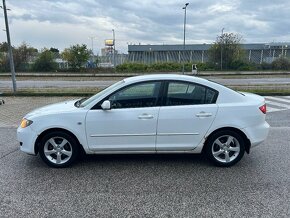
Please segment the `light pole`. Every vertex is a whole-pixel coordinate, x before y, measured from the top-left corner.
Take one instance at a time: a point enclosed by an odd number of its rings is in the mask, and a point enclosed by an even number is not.
[[[115,61],[115,33],[114,29],[112,29],[113,35],[113,63],[114,69],[116,64]]]
[[[9,9],[7,9],[6,6],[5,0],[3,0],[3,7],[0,8],[3,8],[5,21],[6,30],[7,38],[8,48],[10,63],[11,74],[12,78],[13,88],[13,93],[15,94],[17,90],[16,81],[15,71],[14,64],[13,56],[12,51],[10,36],[9,26],[8,23],[7,10],[11,10]]]
[[[93,40],[97,38],[93,36],[90,36],[89,39],[91,39],[92,55],[93,54],[94,54],[93,48],[94,50],[94,44]]]
[[[221,58],[221,63],[220,68],[222,72],[223,64],[223,50],[222,52],[223,46],[223,32],[225,28],[222,28],[221,41],[221,56],[220,54]]]
[[[97,38],[93,36],[90,36],[89,39],[91,39],[92,53],[92,63],[93,65],[94,57],[94,49],[93,51],[94,47],[94,43],[93,40]]]
[[[185,37],[186,27],[186,11],[187,7],[189,4],[190,3],[185,3],[185,6],[181,9],[184,9],[185,13],[184,14],[184,32],[183,47],[183,68],[182,72],[184,75],[185,71],[185,65],[184,63],[185,59],[184,61],[185,53],[185,39],[186,35]]]

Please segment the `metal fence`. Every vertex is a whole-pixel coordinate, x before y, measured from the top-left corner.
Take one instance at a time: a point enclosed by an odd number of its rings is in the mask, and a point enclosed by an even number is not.
[[[105,56],[98,56],[98,65],[101,67],[113,67],[114,65],[114,60],[115,58],[115,64],[116,66],[122,64],[126,62],[128,62],[128,54],[116,54],[115,57],[112,55],[114,54],[109,54]]]
[[[208,50],[185,51],[179,50],[181,51],[136,51],[130,52],[127,58],[123,60],[129,62],[134,63],[139,62],[137,63],[151,64],[155,63],[174,62],[180,63],[184,62],[199,63],[206,63],[209,59],[209,54]],[[264,62],[269,63],[273,62],[275,59],[283,57],[290,59],[290,49],[260,49],[256,50],[255,49],[251,50],[245,50],[245,59],[249,62],[256,63],[260,63],[260,64]]]

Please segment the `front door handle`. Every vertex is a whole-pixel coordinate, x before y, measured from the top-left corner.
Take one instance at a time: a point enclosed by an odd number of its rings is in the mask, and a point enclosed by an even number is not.
[[[202,118],[209,117],[213,116],[212,115],[212,113],[209,113],[202,111],[198,113],[197,112],[196,117]]]
[[[139,119],[152,119],[155,117],[153,115],[147,114],[141,114],[143,115],[139,115],[138,118]]]

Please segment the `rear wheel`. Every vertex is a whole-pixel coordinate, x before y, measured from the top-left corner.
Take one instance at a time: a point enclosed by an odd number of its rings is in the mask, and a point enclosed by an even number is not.
[[[53,132],[49,133],[42,138],[41,143],[39,149],[39,153],[43,161],[48,165],[52,167],[59,168],[66,167],[72,164],[76,159],[79,153],[79,147],[77,141],[70,135],[64,132],[56,131],[57,132]]]
[[[229,130],[224,130],[215,133],[207,139],[205,150],[207,156],[211,162],[218,166],[221,166],[228,167],[233,165],[240,161],[243,156],[245,151],[245,147],[243,138],[237,133],[233,131]]]

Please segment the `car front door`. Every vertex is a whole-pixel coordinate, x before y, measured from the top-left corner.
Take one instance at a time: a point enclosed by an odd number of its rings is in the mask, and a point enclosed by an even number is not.
[[[215,103],[218,93],[218,92],[207,87],[197,84],[187,82],[169,81],[165,87],[165,97],[163,103],[164,105],[160,108],[157,131],[157,135],[156,150],[159,151],[184,150],[192,150],[199,144],[213,122],[217,112],[218,107]]]
[[[159,111],[159,91],[161,86],[161,82],[155,81],[150,82],[145,82],[127,86],[108,96],[98,103],[97,107],[89,111],[86,118],[86,129],[89,148],[96,151],[155,151],[156,139],[157,123]],[[100,106],[103,101],[109,100],[111,104],[111,110],[102,110]]]

